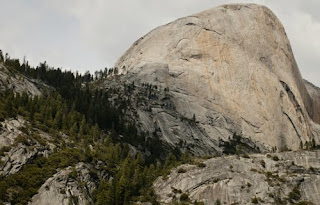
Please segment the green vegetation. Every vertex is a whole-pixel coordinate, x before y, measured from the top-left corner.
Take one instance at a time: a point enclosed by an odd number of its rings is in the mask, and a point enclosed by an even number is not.
[[[72,107],[68,106],[66,102],[58,93],[45,93],[44,96],[31,98],[26,94],[18,94],[14,95],[12,92],[6,91],[0,95],[6,100],[0,102],[1,113],[4,118],[22,116],[30,122],[32,127],[46,131],[55,136],[56,143],[59,147],[55,153],[51,154],[48,158],[42,157],[37,158],[30,163],[26,165],[17,173],[1,179],[0,184],[0,198],[3,202],[7,201],[13,204],[27,204],[33,195],[37,193],[37,189],[50,177],[55,173],[57,168],[64,168],[68,166],[73,166],[79,162],[87,162],[92,163],[98,161],[103,161],[109,165],[103,168],[114,176],[111,182],[102,180],[94,195],[94,200],[96,204],[129,204],[133,201],[137,200],[144,201],[150,201],[156,204],[156,198],[152,188],[152,183],[155,178],[160,175],[167,175],[173,167],[189,160],[188,154],[182,156],[183,161],[178,161],[176,156],[171,153],[165,161],[164,166],[159,166],[145,164],[139,154],[132,161],[132,156],[128,155],[128,147],[124,144],[111,142],[118,134],[114,129],[108,138],[100,129],[98,125],[92,125],[86,121],[85,115],[78,112]],[[23,134],[17,137],[15,144],[21,143],[26,145],[30,145],[30,139],[35,137],[38,141],[40,137],[26,129],[25,132],[30,134]],[[62,139],[61,131],[69,136],[70,142],[66,145]],[[77,173],[74,169],[70,174],[70,178],[76,178]],[[95,145],[94,151],[90,151],[88,144]],[[3,147],[2,152],[8,151],[8,147]],[[2,109],[9,106],[12,109]],[[73,143],[77,140],[77,144]]]
[[[279,161],[280,160],[278,156],[276,156],[276,155],[271,158],[275,161]]]
[[[214,205],[221,205],[221,201],[218,199],[216,200]]]
[[[21,143],[30,147],[36,142],[47,147],[47,141],[39,135],[38,130],[48,133],[53,137],[49,141],[57,146],[49,157],[39,156],[31,160],[18,172],[9,176],[0,178],[0,203],[10,202],[12,204],[27,204],[43,183],[56,172],[58,168],[64,168],[75,165],[80,162],[90,163],[94,165],[99,161],[105,164],[98,169],[91,172],[95,176],[97,171],[108,173],[109,179],[99,180],[98,187],[92,195],[95,204],[110,204],[114,205],[131,204],[136,201],[147,201],[157,204],[156,197],[152,188],[153,181],[159,176],[167,176],[171,169],[181,164],[191,162],[190,157],[187,153],[182,155],[176,150],[171,150],[163,144],[155,133],[152,137],[147,137],[146,133],[138,133],[136,122],[125,117],[130,106],[127,96],[131,94],[135,88],[134,84],[124,85],[126,97],[121,97],[119,89],[110,89],[100,90],[89,86],[93,79],[102,78],[110,73],[110,70],[101,71],[97,72],[95,78],[89,73],[81,75],[59,69],[50,68],[45,62],[34,68],[30,67],[25,60],[21,65],[18,59],[10,59],[9,54],[1,60],[10,71],[12,75],[23,75],[40,80],[51,86],[48,90],[44,90],[42,95],[32,97],[26,93],[15,93],[11,90],[0,91],[0,121],[11,118],[23,117],[27,122],[25,127],[21,128],[22,134],[16,138],[13,147]],[[136,155],[129,154],[129,144],[140,148]],[[149,98],[156,98],[155,92],[150,92],[158,88],[149,86]],[[76,179],[78,174],[74,167],[68,177]],[[3,147],[0,151],[1,156],[11,147]],[[148,150],[150,155],[142,157],[141,152]],[[70,202],[76,203],[79,198],[70,198]],[[62,189],[61,194],[67,191]],[[111,72],[116,72],[113,68]]]
[[[247,154],[243,154],[242,156],[241,154],[241,157],[245,158],[249,158],[251,157]]]
[[[195,205],[205,205],[204,202],[198,202],[197,200],[192,204]]]
[[[7,153],[10,149],[11,148],[7,146],[3,146],[0,150],[0,156],[3,156],[6,151]]]
[[[184,193],[182,193],[180,197],[180,201],[184,201],[185,202],[190,201],[188,194]]]
[[[176,193],[182,194],[182,191],[179,189],[177,189],[173,187],[171,187],[173,193],[178,194]]]
[[[311,166],[310,165],[309,169],[311,172],[315,172],[316,170],[316,168],[315,168]]]
[[[299,205],[315,205],[311,202],[307,201],[301,201],[297,203],[294,204]]]
[[[88,72],[83,75],[49,67],[45,61],[35,68],[29,66],[26,60],[21,64],[18,59],[11,59],[7,54],[4,62],[5,66],[13,73],[19,73],[27,76],[31,78],[38,79],[53,87],[56,90],[45,93],[48,101],[57,99],[59,102],[58,107],[45,106],[44,102],[41,97],[37,97],[28,107],[29,116],[28,121],[32,122],[34,117],[38,122],[31,125],[46,131],[50,128],[64,132],[65,122],[70,122],[65,117],[68,112],[75,112],[81,114],[81,120],[77,117],[71,119],[73,130],[70,132],[77,132],[80,126],[86,123],[94,125],[103,131],[111,133],[111,137],[114,142],[128,143],[137,147],[142,147],[150,152],[151,159],[145,159],[150,163],[154,162],[153,156],[159,156],[163,158],[169,153],[168,146],[164,145],[157,135],[154,133],[152,139],[145,133],[138,133],[136,122],[134,119],[128,119],[126,116],[130,108],[130,97],[133,93],[135,87],[134,83],[128,84],[124,84],[123,92],[120,88],[100,89],[95,89],[91,82],[95,79],[102,79],[116,70],[112,69],[95,72],[95,77]],[[0,98],[4,97],[6,100],[0,103],[0,122],[6,118],[15,116],[22,113],[17,110],[17,106],[21,106],[12,101],[15,97],[12,91],[6,91],[5,96],[0,96]],[[147,85],[149,99],[156,97],[153,91],[158,88],[155,86]],[[21,101],[22,105],[29,103],[28,94],[23,94]],[[40,115],[46,114],[46,116],[39,116],[45,121],[39,121],[38,116],[35,112],[39,111],[38,106],[43,106]],[[81,130],[86,133],[86,128]],[[179,155],[179,153],[174,154]]]
[[[50,177],[55,173],[57,168],[63,168],[75,164],[75,162],[84,160],[82,157],[83,155],[80,150],[76,149],[71,149],[67,148],[67,149],[62,150],[58,153],[54,153],[47,158],[45,157],[40,157],[36,159],[31,163],[24,166],[21,171],[4,178],[3,176],[0,180],[0,199],[3,201],[9,201],[13,204],[26,204],[30,200],[33,195],[37,193],[37,189],[44,183],[46,179]]]
[[[250,140],[234,133],[232,137],[230,138],[229,136],[229,141],[220,141],[219,145],[223,148],[223,153],[225,154],[229,154],[233,155],[237,154],[238,155],[243,155],[245,158],[250,157],[246,154],[251,153],[256,153],[260,152],[259,147],[254,146],[254,142],[253,144]]]
[[[180,168],[176,171],[179,173],[185,173],[187,171],[185,170],[186,169]]]
[[[202,162],[198,162],[200,163],[197,163],[197,165],[199,168],[203,168],[206,167],[206,164]]]
[[[0,50],[0,63],[4,63],[12,75],[19,76],[23,75],[43,82],[52,87],[43,90],[43,95],[33,97],[26,93],[15,93],[9,89],[0,92],[0,123],[6,119],[22,117],[27,121],[26,125],[21,129],[22,133],[15,140],[13,146],[20,144],[27,145],[30,149],[36,143],[47,147],[48,141],[56,146],[53,151],[48,157],[40,156],[31,159],[17,173],[6,176],[0,176],[0,204],[8,202],[12,204],[27,204],[43,183],[60,169],[72,166],[68,178],[76,180],[80,176],[75,166],[80,162],[94,165],[103,164],[90,173],[97,182],[97,188],[92,195],[93,203],[99,205],[125,205],[137,202],[150,202],[154,204],[158,204],[152,185],[155,179],[161,175],[164,181],[173,168],[185,163],[190,163],[200,168],[205,168],[206,164],[200,161],[192,160],[187,152],[182,154],[177,149],[173,150],[161,141],[156,131],[152,133],[139,132],[134,117],[128,117],[132,112],[130,99],[136,88],[134,83],[123,84],[121,88],[108,88],[100,89],[95,87],[93,80],[100,80],[113,73],[118,73],[117,69],[106,69],[102,71],[97,71],[94,76],[87,72],[83,75],[49,67],[45,62],[33,69],[25,59],[22,64],[16,59],[11,59],[7,53],[4,57]],[[227,141],[220,141],[224,154],[236,154],[246,158],[251,158],[247,153],[255,153],[260,151],[250,140],[235,134]],[[158,86],[149,84],[143,84],[144,92],[143,97],[148,100],[158,100]],[[266,176],[266,181],[272,185],[286,181],[276,173],[266,172],[261,170],[251,169]],[[172,194],[178,196],[176,204],[191,204],[188,194],[172,187]],[[299,187],[295,187],[288,195],[288,201],[295,202],[301,199]],[[170,100],[169,88],[164,88],[166,98],[162,105],[169,109],[174,109],[174,105]],[[5,155],[12,147],[5,146],[0,149],[0,156]],[[69,204],[77,204],[80,200],[74,196],[69,198]],[[192,125],[197,123],[196,114],[190,119],[184,119]],[[46,140],[41,136],[41,132],[47,132],[53,138]],[[255,204],[260,203],[261,199],[254,196],[251,202]],[[129,145],[134,146],[137,150],[136,154],[131,153]],[[99,173],[108,173],[106,178],[98,178]],[[185,168],[180,168],[176,171],[181,174],[186,172]],[[276,161],[281,160],[276,156],[266,155]],[[275,202],[283,202],[280,197],[274,196]],[[267,167],[265,161],[261,160],[260,164],[263,168]],[[314,142],[310,142],[306,147],[314,147]],[[60,189],[60,194],[66,194],[66,189]],[[302,201],[297,204],[309,204],[309,202]],[[216,200],[214,204],[221,204],[220,200]],[[205,204],[202,202],[193,202],[198,205]],[[310,171],[315,172],[314,168],[310,167]],[[212,182],[219,182],[219,177]],[[145,102],[138,100],[137,104]],[[251,187],[249,181],[246,186]],[[230,165],[231,172],[234,167]],[[152,109],[149,105],[148,110]]]
[[[259,200],[256,196],[252,198],[251,201],[253,204],[258,204],[259,202]]]
[[[300,190],[298,186],[297,186],[295,187],[294,187],[292,191],[289,193],[288,198],[289,196],[289,201],[291,202],[298,201],[301,197],[301,195]]]

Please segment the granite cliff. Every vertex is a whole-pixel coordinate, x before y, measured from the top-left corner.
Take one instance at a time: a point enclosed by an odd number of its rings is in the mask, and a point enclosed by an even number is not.
[[[135,42],[116,63],[114,73],[120,75],[126,82],[133,82],[138,86],[144,84],[150,84],[166,90],[167,95],[159,99],[166,104],[171,104],[170,109],[164,108],[151,107],[148,112],[138,107],[138,118],[142,124],[142,129],[151,133],[158,129],[162,139],[172,145],[187,149],[196,154],[212,153],[221,152],[220,143],[226,141],[235,133],[254,144],[257,150],[266,151],[298,150],[311,143],[319,145],[319,137],[317,129],[313,122],[319,123],[318,110],[305,85],[293,55],[290,44],[283,26],[276,16],[266,7],[253,4],[230,4],[210,9],[197,14],[182,18],[155,29]],[[194,127],[187,124],[185,119],[195,120]]]

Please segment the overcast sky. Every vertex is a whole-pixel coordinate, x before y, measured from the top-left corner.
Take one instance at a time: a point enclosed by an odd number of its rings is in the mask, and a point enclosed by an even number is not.
[[[233,2],[252,2],[266,5],[281,19],[292,45],[295,57],[304,78],[320,86],[320,0],[244,0],[240,1],[204,0],[97,0],[0,0],[0,49],[14,57],[22,59],[24,55],[33,66],[45,61],[51,66],[83,72],[87,70],[93,71],[113,66],[115,62],[133,42],[155,27],[169,22],[177,18],[189,15],[223,4]]]

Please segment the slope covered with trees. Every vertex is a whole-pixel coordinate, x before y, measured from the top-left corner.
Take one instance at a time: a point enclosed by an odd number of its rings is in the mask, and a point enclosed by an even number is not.
[[[119,90],[115,89],[106,90],[94,89],[90,84],[94,78],[88,73],[81,75],[59,69],[50,68],[45,62],[34,68],[30,67],[26,61],[22,64],[16,59],[0,56],[0,60],[11,72],[23,74],[29,78],[34,78],[44,82],[51,87],[39,96],[30,96],[26,93],[19,94],[10,89],[0,93],[0,121],[2,122],[6,119],[21,117],[27,122],[20,135],[16,140],[15,144],[31,145],[33,141],[46,145],[50,143],[55,145],[53,152],[48,156],[38,156],[28,161],[18,173],[0,177],[0,203],[10,202],[12,204],[27,204],[43,183],[59,169],[74,166],[80,162],[91,164],[104,163],[100,170],[92,170],[92,174],[98,171],[106,173],[111,176],[103,180],[97,179],[97,189],[94,193],[93,200],[95,204],[131,204],[135,201],[149,201],[156,204],[156,198],[152,189],[152,183],[155,178],[179,163],[177,159],[180,155],[175,156],[164,150],[165,146],[160,140],[147,138],[143,133],[139,133],[133,119],[129,120],[125,117],[128,104],[127,99],[117,98]],[[37,135],[38,131],[45,132],[52,136],[52,140],[46,141]],[[1,147],[3,156],[11,149]],[[186,163],[189,158],[185,154],[183,158]],[[133,90],[135,85],[128,85]],[[136,153],[131,153],[133,148]],[[165,156],[169,157],[164,161]]]

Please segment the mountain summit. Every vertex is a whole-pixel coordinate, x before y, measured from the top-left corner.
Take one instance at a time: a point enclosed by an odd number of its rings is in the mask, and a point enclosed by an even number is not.
[[[267,7],[254,4],[232,4],[218,7],[176,20],[153,30],[135,42],[124,54],[115,65],[118,74],[124,74],[124,78],[137,84],[148,83],[167,89],[174,108],[179,117],[166,109],[152,109],[151,113],[147,113],[141,110],[139,114],[140,120],[146,124],[148,120],[154,122],[161,131],[162,138],[174,146],[180,143],[196,147],[192,151],[201,153],[203,149],[210,150],[218,150],[220,141],[228,141],[232,135],[236,134],[253,143],[261,151],[282,150],[297,150],[311,144],[319,144],[319,137],[313,117],[318,115],[312,100],[306,88],[293,55],[291,47],[284,28],[280,21]],[[186,126],[184,119],[195,119],[195,126]],[[144,126],[145,130],[152,132],[153,126]]]

